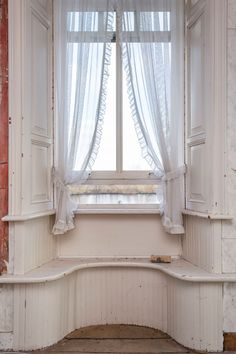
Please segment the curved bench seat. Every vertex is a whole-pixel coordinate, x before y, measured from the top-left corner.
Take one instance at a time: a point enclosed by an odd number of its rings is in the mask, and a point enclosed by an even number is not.
[[[157,270],[162,272],[176,279],[189,282],[213,283],[236,282],[236,275],[232,274],[212,274],[205,271],[182,259],[178,259],[169,264],[158,264],[152,263],[146,258],[84,258],[68,259],[62,258],[64,259],[57,259],[47,263],[23,275],[11,275],[7,274],[0,277],[0,284],[16,284],[39,283],[43,283],[57,280],[82,269],[94,268],[115,267],[142,268]]]
[[[148,258],[65,258],[51,261],[23,275],[4,275],[0,277],[2,291],[12,288],[13,300],[16,311],[12,325],[12,344],[8,349],[21,350],[30,350],[42,348],[53,344],[75,329],[98,324],[133,324],[156,328],[168,334],[178,342],[185,346],[196,350],[209,351],[221,351],[223,347],[223,339],[222,294],[224,282],[236,282],[236,277],[229,275],[211,274],[197,267],[182,259],[173,260],[171,264],[152,264]]]

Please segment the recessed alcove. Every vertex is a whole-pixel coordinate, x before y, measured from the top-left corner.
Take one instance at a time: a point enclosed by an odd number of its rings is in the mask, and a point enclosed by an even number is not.
[[[147,326],[164,332],[186,347],[202,351],[221,351],[223,347],[223,333],[236,332],[235,317],[236,278],[235,177],[235,136],[236,28],[236,5],[234,0],[186,0],[185,17],[185,137],[180,137],[186,166],[184,219],[185,235],[170,235],[164,231],[158,209],[127,209],[121,205],[115,210],[85,208],[79,210],[75,217],[76,228],[64,235],[52,235],[55,210],[54,190],[51,181],[51,169],[54,165],[54,152],[60,142],[55,140],[52,82],[53,75],[52,0],[8,0],[9,30],[9,168],[9,211],[4,220],[9,223],[9,247],[8,272],[0,277],[0,350],[25,350],[38,349],[54,344],[77,329],[95,325],[116,324]],[[172,264],[150,264],[149,259],[151,254],[172,256]],[[38,50],[41,45],[47,58]]]

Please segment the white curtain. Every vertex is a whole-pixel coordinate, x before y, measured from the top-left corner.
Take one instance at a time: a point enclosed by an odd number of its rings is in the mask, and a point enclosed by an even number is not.
[[[184,233],[182,214],[184,202],[184,178],[185,168],[183,164],[183,61],[183,0],[148,0],[144,1],[134,0],[120,1],[119,13],[120,25],[120,41],[122,46],[129,90],[129,97],[133,115],[133,119],[143,155],[156,175],[163,178],[163,201],[162,205],[163,219],[163,224],[167,232],[174,234]]]
[[[164,196],[162,206],[164,227],[170,233],[176,234],[184,232],[182,217],[184,194],[183,185],[185,169],[183,165],[183,47],[183,12],[184,0],[55,0],[55,69],[56,81],[55,110],[58,124],[57,129],[58,142],[55,148],[58,153],[58,158],[53,174],[56,187],[57,205],[56,221],[53,230],[54,234],[61,234],[73,228],[73,211],[75,207],[70,199],[70,194],[67,186],[72,183],[80,184],[87,179],[97,155],[101,139],[110,56],[110,47],[115,9],[117,16],[117,38],[122,48],[129,89],[129,96],[132,109],[134,122],[143,155],[156,175],[162,177]]]
[[[75,206],[70,198],[70,193],[67,186],[72,183],[80,184],[87,179],[97,155],[100,144],[105,106],[106,90],[110,57],[110,45],[113,22],[113,12],[109,12],[109,1],[103,0],[56,0],[54,9],[55,13],[55,71],[56,75],[55,102],[58,142],[56,148],[58,155],[56,167],[52,173],[56,188],[57,204],[56,220],[53,230],[53,234],[62,234],[74,227],[73,219]]]

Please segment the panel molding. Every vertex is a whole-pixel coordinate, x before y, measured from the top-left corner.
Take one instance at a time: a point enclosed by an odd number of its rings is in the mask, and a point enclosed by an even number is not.
[[[10,201],[9,215],[23,215],[48,211],[53,209],[53,193],[50,178],[51,169],[53,162],[53,134],[52,130],[53,122],[52,98],[52,1],[50,0],[43,2],[36,0],[23,0],[19,1],[9,0],[9,47],[10,51],[9,62],[9,107],[11,119],[9,143],[10,148],[9,169],[10,175],[9,179]],[[43,177],[46,182],[47,197],[40,199],[32,198],[32,186],[31,171],[33,162],[32,157],[34,153],[32,149],[35,145],[31,142],[37,140],[41,146],[47,147],[47,170],[43,171],[44,175]],[[39,58],[33,46],[36,38],[41,44],[40,48],[42,59]],[[35,116],[33,106],[36,101],[35,112],[38,112],[37,106],[44,106],[41,110],[44,114],[44,121],[42,118],[42,114],[37,117]],[[44,100],[34,87],[40,87],[41,92],[46,91]],[[37,73],[37,66],[33,71],[33,61],[38,67],[39,74],[33,76],[34,72]],[[44,74],[40,76],[40,70],[42,71],[42,62],[44,67]],[[35,188],[41,188],[42,181],[38,179],[39,187]],[[40,79],[40,85],[37,84]]]
[[[186,112],[185,151],[187,168],[186,185],[186,209],[198,212],[203,212],[215,214],[228,214],[225,193],[225,165],[226,103],[226,16],[227,0],[216,0],[212,1],[198,0],[192,7],[190,0],[187,0],[187,23],[186,28],[187,40],[186,63],[186,85],[187,89],[186,96]],[[196,55],[195,61],[202,67],[202,77],[201,82],[195,88],[195,94],[191,85],[191,70],[195,70],[192,62],[191,64],[191,55]],[[193,147],[204,143],[205,145],[205,151],[199,159],[200,170],[195,169],[194,176],[192,174],[191,163]],[[191,30],[201,21],[201,31],[199,27],[194,34],[199,37],[196,41],[196,52],[191,54]],[[204,188],[205,194],[196,198],[192,197],[192,188],[199,180],[199,190]],[[193,120],[191,109],[195,109],[195,118]],[[191,102],[193,98],[196,100],[193,107]],[[201,90],[203,96],[198,96]],[[194,183],[191,181],[194,177]]]
[[[31,204],[46,202],[50,202],[50,196],[51,190],[50,186],[51,182],[50,164],[51,148],[51,144],[47,142],[42,142],[35,140],[31,140],[31,160],[32,158],[31,167]],[[39,152],[44,152],[44,158],[42,155],[40,160]],[[42,186],[43,179],[44,182]],[[46,159],[46,161],[42,160]]]

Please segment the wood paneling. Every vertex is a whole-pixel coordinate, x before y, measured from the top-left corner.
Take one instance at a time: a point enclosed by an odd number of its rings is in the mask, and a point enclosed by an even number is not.
[[[225,133],[226,107],[226,19],[227,1],[223,0],[207,1],[201,0],[193,2],[188,0],[186,12],[186,134],[185,145],[187,169],[186,184],[186,208],[190,210],[208,213],[211,212],[222,214],[227,212],[226,208],[224,190],[225,168]]]
[[[55,258],[56,256],[56,245],[55,236],[51,235],[52,225],[52,221],[50,215],[45,217],[39,218],[23,222],[15,222],[12,230],[11,237],[12,246],[11,249],[12,259],[14,256],[14,263],[12,266],[14,274],[23,274],[26,272],[38,267],[43,264]]]
[[[10,215],[18,215],[50,211],[53,207],[53,198],[51,178],[51,170],[53,162],[53,149],[52,145],[53,141],[52,130],[53,121],[52,98],[52,1],[46,1],[33,0],[17,2],[10,0],[10,35],[11,39],[10,46],[10,102],[9,106],[12,117],[12,121],[10,133],[10,187]]]
[[[211,273],[221,273],[222,269],[221,232],[221,220],[211,220],[193,216],[185,216],[185,226],[186,232],[183,238],[183,258],[203,269]]]
[[[158,270],[126,267],[109,267],[80,269],[58,280],[42,283],[15,285],[14,297],[16,310],[14,314],[14,349],[21,350],[37,349],[55,343],[76,328],[99,324],[133,324],[146,326],[159,329],[166,332],[178,342],[193,349],[207,351],[221,351],[223,347],[222,310],[222,284],[216,283],[187,282],[180,280],[174,279]]]

